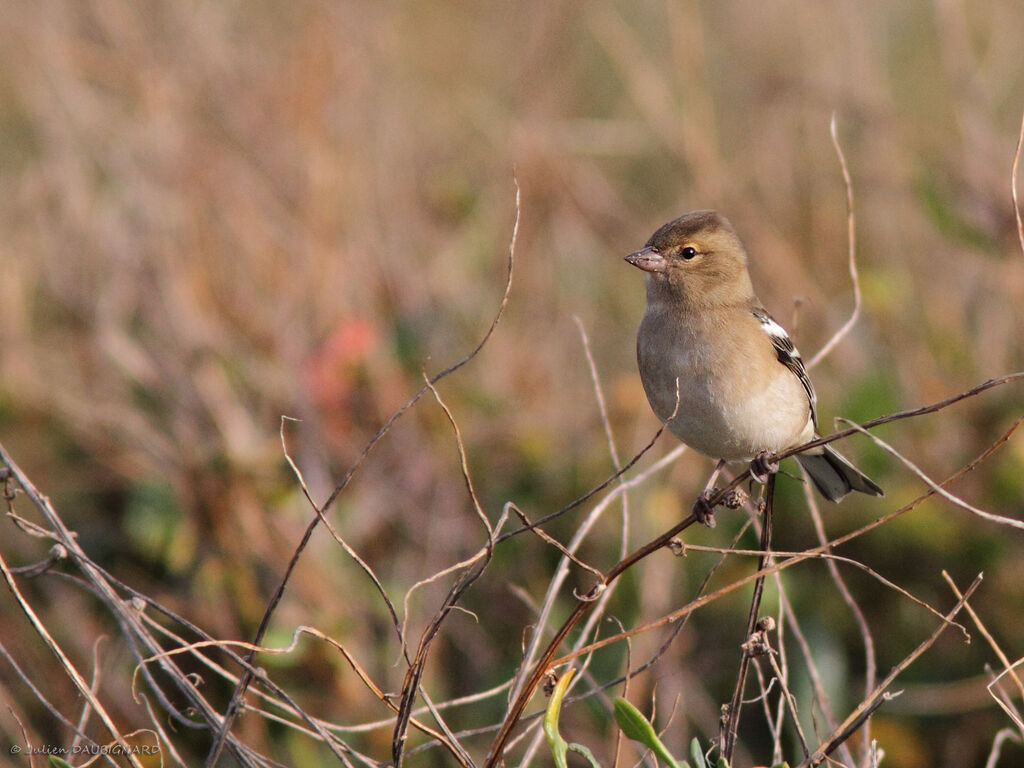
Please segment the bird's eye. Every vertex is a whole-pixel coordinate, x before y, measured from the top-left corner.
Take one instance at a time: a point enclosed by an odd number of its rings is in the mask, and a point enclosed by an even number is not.
[[[683,248],[680,255],[683,259],[688,260],[693,259],[697,254],[697,250],[691,246]]]

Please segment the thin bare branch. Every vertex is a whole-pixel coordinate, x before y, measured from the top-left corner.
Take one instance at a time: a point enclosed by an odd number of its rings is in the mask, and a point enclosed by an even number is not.
[[[969,603],[965,603],[965,609],[986,641],[999,659],[1004,671],[1013,681],[1023,701],[1024,699],[1024,684],[1007,656]],[[949,574],[943,569],[942,576],[958,598],[963,596]],[[1024,736],[1024,726],[1022,726],[1022,736]],[[991,691],[991,684],[988,689]]]
[[[972,513],[988,521],[1024,530],[1024,521],[988,512],[972,505],[966,501],[944,489],[912,462],[888,443],[877,436],[868,432],[846,419],[839,419],[845,423],[851,424],[856,431],[863,432],[874,442],[899,461],[938,494],[955,505]]]
[[[926,602],[858,560],[834,554],[828,551],[816,551],[810,559],[822,560],[828,563],[843,563],[855,567],[873,578],[885,586],[895,591],[926,610],[938,618],[942,619],[944,614]],[[720,553],[726,555],[736,555],[761,558],[764,554],[759,550],[749,550],[733,548],[722,548],[704,545],[682,544],[683,552],[695,551]],[[778,557],[802,558],[808,551],[795,551],[773,550],[771,555]],[[958,622],[953,622],[953,626],[957,627],[964,635],[966,642],[971,638],[964,627]],[[820,547],[829,547],[829,542],[823,541]]]
[[[726,761],[731,763],[738,733],[744,690],[751,660],[751,655],[746,646],[754,634],[758,623],[765,576],[762,572],[772,561],[771,543],[773,523],[773,511],[776,474],[772,473],[768,478],[760,541],[760,551],[758,563],[758,572],[763,574],[754,580],[754,586],[741,653],[740,665],[732,697],[722,721],[719,736],[719,747],[721,755]]]
[[[90,689],[94,697],[96,696],[99,688],[100,674],[100,647],[106,636],[101,636],[96,638],[93,644],[93,669],[92,678],[90,684]],[[80,745],[81,739],[81,734],[85,731],[91,711],[91,699],[86,698],[83,702],[81,714],[78,721],[74,739],[72,741],[71,750],[73,754],[76,747]]]
[[[600,579],[603,575],[601,571],[578,558],[573,552],[548,534],[540,527],[532,524],[526,514],[517,506],[513,502],[508,502],[505,507],[512,510],[524,525],[544,541],[556,549],[566,558],[579,567],[589,572],[597,578]]]
[[[859,317],[861,306],[861,296],[858,272],[855,255],[855,218],[852,181],[845,157],[838,139],[836,113],[833,112],[830,122],[830,135],[840,163],[846,191],[848,251],[848,264],[851,277],[854,296],[854,308],[850,316],[844,324],[808,362],[806,368],[811,369],[826,356],[849,332]]]
[[[994,768],[998,765],[1003,744],[1007,741],[1021,743],[1020,737],[1011,729],[1007,728],[999,731],[994,738],[992,747],[985,764],[985,768]]]
[[[36,613],[21,591],[2,554],[0,554],[0,569],[11,593],[39,636],[58,661],[81,695],[85,698],[131,763],[142,768],[142,764],[125,739],[102,703],[93,693],[90,686]],[[12,472],[20,485],[47,517],[48,521],[63,528],[63,524],[53,511],[48,502],[14,463],[1,445],[0,456],[5,464]],[[65,545],[69,550],[81,552],[74,538],[64,529],[68,540]],[[116,604],[121,602],[111,590],[111,597]]]
[[[1019,245],[1021,250],[1022,255],[1024,255],[1024,223],[1022,223],[1022,218],[1020,205],[1018,200],[1017,183],[1017,173],[1024,144],[1024,115],[1022,115],[1022,120],[1011,171],[1011,191]]]
[[[275,591],[268,604],[254,638],[254,646],[260,643],[294,570],[314,531],[341,492],[345,490],[359,468],[382,438],[389,432],[394,423],[413,407],[429,389],[425,384],[401,407],[390,416],[368,442],[324,503],[319,506],[310,501],[316,511],[316,515],[307,526]],[[521,206],[519,180],[513,176],[515,191],[515,215],[508,253],[507,274],[504,292],[498,308],[489,327],[476,347],[462,359],[430,378],[429,383],[434,384],[471,362],[489,341],[503,315],[511,294],[515,260],[515,251],[519,230]],[[224,744],[225,739],[237,715],[239,702],[252,677],[243,675],[226,708],[224,722],[215,738],[204,764],[206,768],[214,768]]]
[[[825,558],[832,580],[850,611],[858,628],[864,648],[865,668],[864,692],[867,696],[875,686],[877,675],[877,664],[874,639],[864,614],[847,585],[833,558]],[[817,501],[811,490],[811,483],[805,483],[804,495],[811,517],[819,544],[826,543],[827,537]],[[870,721],[866,721],[861,740],[862,765],[866,765],[870,751]],[[906,594],[917,602],[921,602],[897,586],[896,589]],[[938,613],[934,608],[922,602],[925,607],[934,613]],[[844,743],[842,748],[844,753],[849,751]],[[852,755],[845,755],[852,763]],[[807,472],[802,470],[805,477]]]
[[[549,582],[538,618],[535,631],[531,637],[514,684],[509,695],[510,703],[519,696],[525,683],[527,670],[531,669],[532,663],[542,638],[556,599],[569,573],[569,560],[563,557]],[[605,496],[578,526],[567,548],[569,552],[575,552],[611,503],[629,489],[645,481],[648,477],[675,462],[686,450],[685,446],[679,445],[650,467],[629,480],[623,482]],[[524,531],[551,518],[551,514],[537,523],[519,530]],[[661,428],[647,447],[652,446],[662,432]],[[499,543],[518,531],[498,537]],[[636,462],[645,449],[628,464],[630,465]],[[602,484],[605,488],[610,484],[610,480]],[[564,507],[558,514],[569,509]]]
[[[766,654],[769,663],[775,674],[775,679],[779,682],[782,693],[782,699],[785,703],[788,710],[799,740],[804,755],[809,757],[809,749],[805,735],[801,726],[795,698],[786,684],[785,676],[778,664],[775,658],[775,654],[770,651]]]
[[[887,689],[901,673],[934,644],[982,581],[982,576],[979,574],[950,611],[946,614],[945,619],[924,641],[891,670],[875,689],[873,693],[862,701],[832,735],[811,757],[800,764],[798,768],[820,765],[837,747],[857,730],[862,722],[879,706],[886,700]]]

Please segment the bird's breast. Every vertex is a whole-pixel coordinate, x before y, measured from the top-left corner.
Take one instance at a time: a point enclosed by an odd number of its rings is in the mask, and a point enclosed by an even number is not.
[[[748,460],[762,451],[779,451],[811,437],[813,433],[808,399],[796,375],[776,361],[768,349],[733,347],[728,354],[708,341],[716,336],[715,329],[669,322],[663,313],[648,311],[638,332],[638,363],[645,392],[655,413],[681,441],[708,457],[732,460]]]

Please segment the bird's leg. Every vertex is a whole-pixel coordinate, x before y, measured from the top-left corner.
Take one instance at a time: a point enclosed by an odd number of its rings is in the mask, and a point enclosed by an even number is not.
[[[706,485],[695,501],[692,508],[692,513],[699,523],[703,524],[710,528],[714,528],[716,524],[714,516],[714,508],[710,505],[709,500],[713,493],[715,484],[722,470],[725,466],[726,460],[719,460]]]
[[[768,477],[779,471],[779,462],[776,454],[770,451],[764,451],[754,457],[750,464],[750,470],[751,476],[754,480],[763,485],[767,482]]]

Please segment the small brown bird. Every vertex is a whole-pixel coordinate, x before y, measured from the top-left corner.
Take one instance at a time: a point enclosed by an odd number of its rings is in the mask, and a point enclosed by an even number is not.
[[[657,229],[643,249],[627,256],[625,260],[645,272],[646,308],[637,336],[638,365],[643,385],[653,411],[684,444],[709,457],[719,459],[717,469],[692,510],[700,521],[713,525],[708,498],[715,479],[727,461],[750,461],[753,476],[763,482],[767,474],[777,470],[773,455],[816,438],[816,396],[800,356],[785,330],[773,319],[756,298],[748,272],[746,250],[728,220],[712,210],[691,212]],[[883,490],[827,444],[796,456],[822,496],[836,503],[852,490],[881,497]]]

